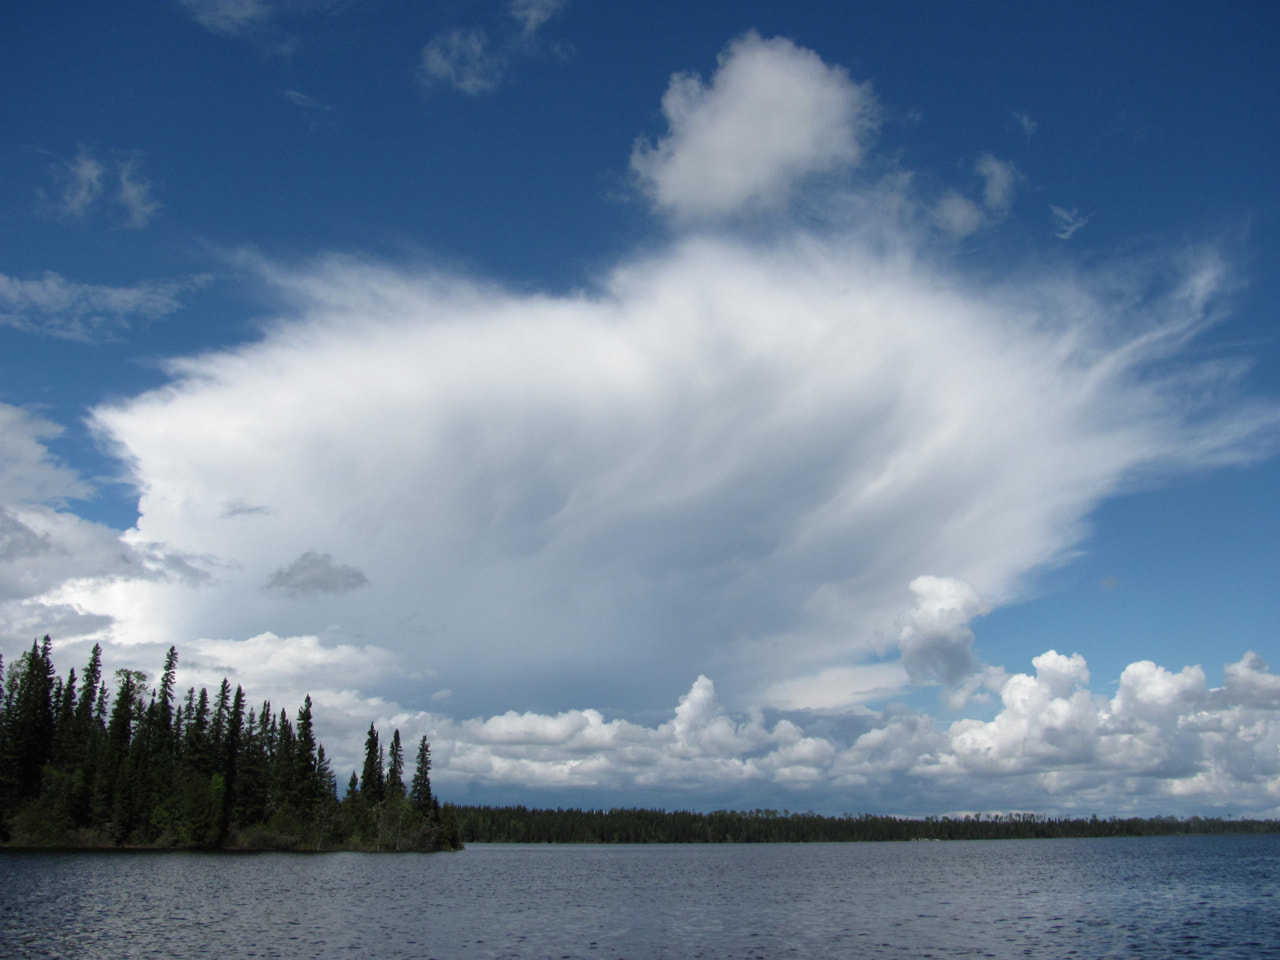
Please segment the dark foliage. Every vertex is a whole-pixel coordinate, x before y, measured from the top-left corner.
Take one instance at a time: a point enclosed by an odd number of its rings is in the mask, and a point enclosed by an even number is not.
[[[1217,818],[1054,818],[1030,814],[984,815],[916,819],[871,815],[833,817],[773,810],[697,812],[636,809],[589,810],[573,809],[530,809],[523,806],[460,806],[455,809],[463,842],[572,843],[712,843],[825,842],[1139,836],[1179,834],[1280,833],[1280,820],[1225,820]]]
[[[150,688],[142,671],[117,670],[113,699],[102,679],[101,648],[96,646],[78,684],[74,669],[64,681],[56,677],[47,636],[6,669],[0,659],[0,844],[15,846],[108,846],[312,850],[337,849],[427,851],[459,848],[458,825],[433,804],[424,806],[404,794],[399,731],[393,735],[391,776],[386,778],[376,728],[370,727],[372,789],[361,790],[354,774],[347,796],[339,801],[334,774],[323,747],[315,739],[309,695],[294,718],[264,702],[260,711],[247,710],[245,692],[224,679],[212,702],[207,690],[190,690],[179,704],[174,691],[178,654],[170,647],[158,686]]]

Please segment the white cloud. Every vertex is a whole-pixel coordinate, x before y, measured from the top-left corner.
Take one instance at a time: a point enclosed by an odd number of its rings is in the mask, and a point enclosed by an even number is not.
[[[720,218],[749,210],[781,207],[806,176],[854,166],[860,159],[873,126],[877,105],[868,85],[855,85],[842,69],[826,65],[816,54],[783,39],[765,40],[751,32],[731,44],[720,57],[717,71],[708,86],[694,74],[675,74],[661,104],[670,130],[656,145],[638,142],[632,155],[631,166],[657,209],[679,218]]]
[[[1007,217],[1013,206],[1019,174],[1015,166],[1010,162],[1000,160],[988,153],[983,153],[976,159],[973,170],[984,183],[981,204],[966,197],[954,189],[947,190],[933,208],[933,222],[945,233],[956,238],[963,238],[982,228],[994,225]]]
[[[912,682],[939,681],[950,688],[958,685],[979,669],[980,664],[972,651],[974,636],[968,624],[972,619],[987,612],[988,608],[974,588],[962,580],[924,575],[911,580],[909,588],[915,599],[915,605],[901,628],[899,640],[903,666]]]
[[[518,59],[536,55],[543,46],[536,36],[546,22],[566,6],[566,0],[513,0],[505,10],[520,27],[513,34],[510,24],[500,24],[498,42],[492,42],[484,29],[479,27],[455,28],[437,33],[422,49],[419,66],[419,77],[426,87],[445,84],[471,96],[478,96],[494,92],[502,84],[509,69]]]
[[[1068,240],[1080,229],[1089,223],[1090,215],[1081,216],[1076,208],[1067,209],[1051,205],[1050,210],[1054,225],[1055,236],[1063,240]]]
[[[383,728],[393,723],[432,740],[435,778],[455,791],[469,784],[518,786],[530,789],[598,788],[642,798],[646,791],[685,791],[694,798],[740,794],[792,796],[793,802],[843,810],[852,789],[862,803],[918,813],[954,808],[968,800],[996,810],[1203,812],[1209,807],[1273,812],[1280,792],[1280,681],[1251,653],[1227,672],[1249,672],[1274,692],[1259,704],[1243,700],[1230,689],[1205,690],[1202,672],[1183,670],[1172,712],[1164,723],[1133,729],[1122,705],[1092,693],[1084,658],[1049,651],[1033,659],[1034,675],[1014,674],[1001,689],[1003,708],[991,721],[963,720],[944,727],[901,706],[863,715],[846,733],[818,732],[785,717],[768,724],[758,716],[738,716],[720,706],[712,681],[700,675],[664,722],[649,726],[612,718],[591,707],[548,714],[514,712],[463,721],[382,705]],[[1168,700],[1165,680],[1141,669],[1129,678],[1145,699]],[[352,726],[341,757],[354,764],[363,731]]]
[[[118,182],[117,201],[124,209],[126,216],[125,227],[139,229],[148,225],[162,205],[152,196],[151,183],[138,173],[140,159],[135,155],[120,159],[117,166]]]
[[[531,37],[538,32],[545,23],[567,5],[567,0],[512,0],[509,7],[509,14],[520,23],[525,36]]]
[[[68,499],[87,497],[91,492],[74,472],[56,460],[45,446],[46,442],[62,434],[62,428],[21,408],[0,403],[0,503],[18,505],[50,504],[63,506]]]
[[[1023,134],[1027,142],[1031,140],[1038,128],[1037,122],[1028,115],[1020,112],[1014,111],[1012,115]]]
[[[152,184],[140,172],[142,154],[137,151],[116,153],[109,176],[108,168],[82,146],[75,160],[54,165],[53,178],[62,186],[56,197],[51,198],[42,190],[37,192],[39,207],[45,212],[69,219],[84,220],[100,207],[102,198],[107,197],[124,213],[119,225],[129,229],[139,229],[148,225],[162,205],[152,194]]]
[[[341,7],[345,0],[177,0],[196,23],[213,33],[226,37],[252,40],[268,52],[286,54],[296,49],[297,40],[280,33],[279,22],[288,18],[311,15]]]
[[[75,160],[66,164],[58,170],[59,179],[64,183],[56,204],[57,210],[63,215],[74,218],[83,217],[100,196],[103,190],[104,169],[101,163],[81,147]]]
[[[1026,577],[1074,549],[1089,511],[1134,478],[1252,457],[1277,416],[1267,405],[1204,407],[1206,397],[1230,398],[1229,379],[1213,390],[1159,366],[1194,324],[1213,312],[1214,269],[1189,264],[1190,281],[1145,293],[1138,269],[1120,271],[1132,287],[1078,273],[1025,275],[985,289],[918,262],[885,261],[882,245],[843,235],[795,238],[766,248],[695,238],[618,269],[594,295],[519,296],[456,277],[330,258],[298,271],[261,267],[294,310],[259,343],[175,363],[171,386],[96,412],[95,424],[126,457],[141,494],[137,540],[219,560],[216,588],[155,581],[76,593],[83,608],[125,619],[140,635],[248,637],[261,632],[379,636],[399,656],[427,659],[457,696],[549,697],[573,675],[606,673],[638,688],[661,687],[672,674],[716,673],[735,703],[749,702],[766,687],[791,706],[807,683],[821,705],[860,699],[837,670],[863,666],[903,642],[906,670],[972,692],[968,626],[976,600],[928,598],[921,586],[966,583],[990,606],[1018,597]],[[307,551],[334,556],[368,579],[368,586],[299,604],[261,585]]]
[[[847,710],[868,701],[889,699],[904,692],[911,680],[901,662],[866,664],[853,667],[829,667],[815,674],[773,684],[765,690],[762,699],[766,705],[782,710]]]
[[[999,216],[1007,215],[1013,204],[1018,174],[1016,167],[1010,162],[999,160],[988,153],[983,153],[975,163],[975,171],[984,181],[983,204],[990,213]]]
[[[937,226],[944,232],[954,237],[961,238],[974,233],[985,224],[986,218],[982,209],[975,203],[952,189],[943,196],[934,209],[934,219]]]
[[[181,309],[180,295],[185,291],[202,286],[210,279],[204,276],[162,281],[144,281],[130,287],[113,287],[69,281],[53,271],[47,271],[37,280],[26,280],[0,275],[0,324],[26,331],[86,342],[114,338],[138,321],[152,321],[169,315]]]
[[[213,32],[228,36],[235,36],[260,28],[266,24],[272,15],[281,5],[270,0],[179,0],[179,2],[200,25]]]
[[[420,75],[426,84],[444,83],[472,96],[490,92],[499,86],[508,64],[507,56],[491,51],[485,31],[478,28],[449,30],[432,38],[421,52]]]

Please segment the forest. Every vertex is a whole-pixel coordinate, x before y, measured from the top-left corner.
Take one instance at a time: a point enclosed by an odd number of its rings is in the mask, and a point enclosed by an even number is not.
[[[82,674],[56,675],[48,635],[7,668],[0,657],[0,845],[11,847],[108,847],[277,850],[437,851],[461,848],[455,807],[439,803],[430,786],[430,746],[425,736],[418,743],[415,772],[406,787],[404,754],[398,729],[386,746],[371,723],[360,776],[353,772],[341,800],[330,761],[315,736],[309,695],[293,716],[266,703],[246,709],[246,693],[224,679],[216,694],[191,688],[180,701],[175,690],[178,653],[170,647],[158,683],[150,686],[146,673],[124,669],[114,671],[114,696],[103,675],[101,647],[96,644]]]
[[[772,810],[696,812],[637,809],[584,810],[580,809],[532,809],[521,806],[490,807],[461,805],[456,808],[463,842],[568,843],[728,843],[831,842],[1145,836],[1179,834],[1280,833],[1280,821],[1167,816],[1148,818],[1056,818],[1026,813],[908,818],[868,814],[835,817]]]

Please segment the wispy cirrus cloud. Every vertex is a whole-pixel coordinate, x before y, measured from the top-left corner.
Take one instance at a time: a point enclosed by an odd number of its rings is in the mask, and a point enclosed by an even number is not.
[[[513,0],[505,8],[505,16],[496,26],[496,40],[491,40],[489,31],[477,26],[451,28],[436,34],[423,47],[419,61],[419,79],[425,87],[448,86],[473,97],[491,93],[500,87],[512,65],[521,58],[535,55],[542,49],[538,35],[545,23],[567,6],[567,0]]]
[[[1090,219],[1090,215],[1081,215],[1076,208],[1068,209],[1051,205],[1050,210],[1054,228],[1054,234],[1058,239],[1069,240],[1079,230],[1086,226]]]
[[[115,287],[71,281],[52,271],[47,271],[37,279],[23,279],[0,275],[0,324],[28,332],[83,342],[91,342],[116,338],[138,322],[151,322],[170,315],[182,309],[181,294],[208,284],[209,276],[195,276],[174,280],[146,281],[127,287]]]
[[[162,206],[154,195],[152,183],[141,173],[142,155],[139,151],[119,151],[112,154],[109,162],[104,163],[82,146],[74,160],[53,165],[53,177],[59,188],[52,193],[42,190],[37,192],[38,209],[68,220],[83,220],[107,206],[118,214],[117,225],[129,229],[140,229],[148,226]]]
[[[934,207],[934,223],[946,234],[959,238],[967,236],[982,228],[997,224],[1009,215],[1014,203],[1019,174],[1013,162],[999,160],[990,153],[982,153],[974,163],[973,172],[984,182],[980,200],[974,200],[954,189],[948,190]]]
[[[214,34],[230,38],[249,40],[268,53],[287,54],[296,49],[298,41],[282,27],[282,23],[290,18],[311,16],[340,8],[346,0],[177,0],[197,24]]]

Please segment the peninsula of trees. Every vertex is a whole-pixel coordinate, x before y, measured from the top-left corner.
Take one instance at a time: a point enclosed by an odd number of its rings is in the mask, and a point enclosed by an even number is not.
[[[96,645],[82,675],[56,676],[48,635],[6,669],[0,657],[0,845],[222,849],[430,851],[460,848],[455,808],[436,799],[430,785],[430,747],[425,737],[418,743],[416,770],[407,788],[400,732],[394,731],[388,749],[370,724],[361,775],[352,772],[345,796],[339,799],[329,759],[314,735],[309,695],[292,719],[286,710],[275,712],[269,702],[246,710],[245,692],[224,679],[216,695],[192,687],[180,701],[174,688],[178,654],[170,647],[158,685],[151,687],[142,671],[116,670],[113,697],[102,675],[101,648]]]

